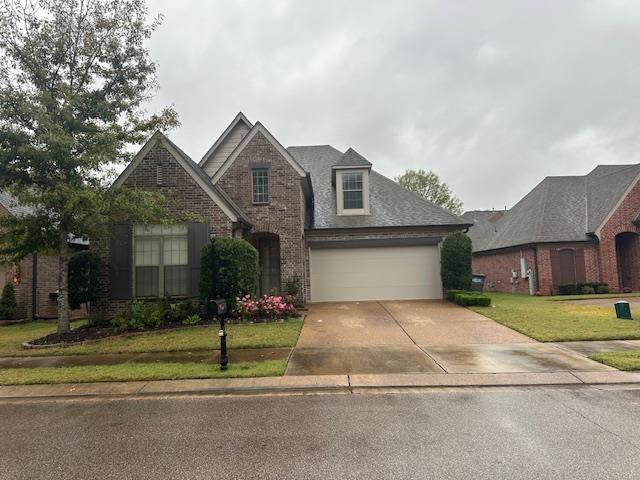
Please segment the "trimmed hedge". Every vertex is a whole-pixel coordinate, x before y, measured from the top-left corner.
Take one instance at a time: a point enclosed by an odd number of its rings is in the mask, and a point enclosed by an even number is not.
[[[246,294],[256,295],[259,273],[258,253],[254,247],[245,240],[229,238],[217,238],[202,249],[201,267],[200,296],[206,307],[208,301],[223,297],[227,302],[227,308],[231,311],[236,303],[236,298]]]
[[[4,285],[0,299],[0,319],[11,319],[15,316],[16,312],[17,304],[15,292],[15,288],[13,282],[9,281]]]
[[[604,294],[609,293],[609,288],[607,283],[591,282],[584,282],[586,283],[571,284],[559,285],[559,295],[595,294],[594,293]]]
[[[471,267],[472,257],[472,250],[471,239],[465,234],[461,232],[454,232],[444,239],[441,251],[441,272],[442,282],[445,289],[466,289],[470,288],[472,275]]]
[[[448,291],[447,293],[448,299],[450,293],[452,293],[451,297],[453,302],[462,306],[491,306],[491,298],[486,295],[474,292],[461,291],[455,290],[457,291]]]

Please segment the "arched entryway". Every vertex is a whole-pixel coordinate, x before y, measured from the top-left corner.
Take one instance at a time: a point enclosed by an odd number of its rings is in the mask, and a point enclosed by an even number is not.
[[[621,289],[627,288],[636,291],[640,290],[640,237],[637,233],[631,232],[625,232],[618,234],[615,238],[619,285]]]
[[[280,240],[278,235],[265,232],[258,232],[250,235],[247,239],[256,249],[259,255],[260,269],[260,276],[258,290],[258,295],[275,295],[280,294],[281,286],[280,266],[281,262],[280,255]]]

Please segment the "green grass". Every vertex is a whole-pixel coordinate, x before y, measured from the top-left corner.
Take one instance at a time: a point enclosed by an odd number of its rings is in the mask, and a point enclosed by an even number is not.
[[[54,322],[34,322],[0,327],[0,356],[84,355],[89,354],[158,352],[211,350],[219,347],[218,326],[206,326],[151,332],[105,339],[100,341],[60,348],[33,349],[29,350],[21,348],[22,342],[34,339],[54,332],[56,327]],[[277,323],[232,324],[227,327],[229,349],[291,347],[295,346],[302,326],[302,320],[295,319]]]
[[[231,363],[226,371],[221,371],[219,365],[200,363],[126,363],[114,365],[81,366],[54,368],[26,368],[0,369],[0,385],[19,385],[124,381],[163,380],[215,378],[248,377],[282,376],[286,367],[286,360],[266,360],[258,362]]]
[[[625,370],[629,371],[634,370],[640,370],[640,350],[626,350],[628,351],[610,352],[603,352],[590,355],[589,358],[604,364],[611,366],[620,370]]]
[[[545,298],[552,301],[582,300],[597,299],[612,299],[623,298],[640,297],[640,293],[622,293],[614,294],[616,293],[600,294],[590,294],[568,295],[559,295]]]
[[[530,337],[543,342],[562,341],[630,339],[640,339],[640,321],[616,319],[613,306],[585,305],[555,301],[555,297],[538,297],[523,295],[490,292],[492,303],[495,307],[469,307],[473,310]]]

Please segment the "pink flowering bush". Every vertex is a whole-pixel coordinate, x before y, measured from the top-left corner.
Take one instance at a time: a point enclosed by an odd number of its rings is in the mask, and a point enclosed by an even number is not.
[[[287,302],[280,296],[269,296],[265,295],[258,299],[252,299],[251,295],[247,294],[241,297],[236,297],[235,313],[244,319],[254,319],[259,318],[278,319],[287,317],[295,313],[295,309],[293,305]]]

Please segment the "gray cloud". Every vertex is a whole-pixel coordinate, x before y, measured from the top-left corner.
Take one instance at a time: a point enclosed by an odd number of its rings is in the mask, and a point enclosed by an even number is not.
[[[469,208],[500,208],[515,202],[546,175],[584,174],[599,163],[640,163],[640,2],[567,0],[559,1],[321,1],[190,1],[150,0],[150,12],[165,14],[164,24],[149,43],[152,55],[158,62],[161,88],[152,106],[175,104],[183,125],[170,136],[195,159],[199,159],[240,109],[253,121],[260,120],[284,145],[331,144],[343,150],[351,146],[367,157],[382,174],[392,177],[409,168],[429,168],[440,174]]]

